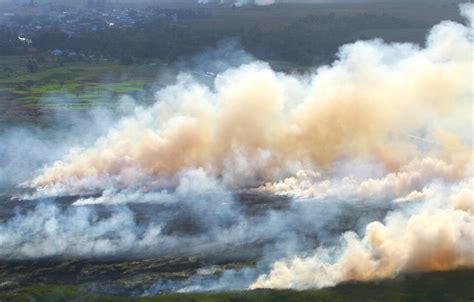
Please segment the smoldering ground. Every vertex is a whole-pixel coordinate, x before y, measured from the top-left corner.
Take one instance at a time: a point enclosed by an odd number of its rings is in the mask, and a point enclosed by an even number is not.
[[[356,42],[342,47],[335,62],[306,75],[292,75],[276,72],[263,62],[253,62],[219,71],[211,86],[202,83],[188,73],[180,74],[176,82],[157,91],[155,104],[149,107],[137,106],[133,113],[112,123],[91,141],[60,145],[59,152],[45,158],[41,169],[23,172],[21,189],[30,191],[17,194],[17,198],[37,201],[38,205],[32,210],[20,210],[0,225],[0,257],[5,260],[51,258],[144,258],[237,252],[243,261],[252,260],[255,264],[223,272],[196,271],[194,276],[183,280],[159,280],[144,293],[155,294],[164,290],[187,291],[256,288],[320,288],[348,281],[363,281],[391,277],[408,272],[447,270],[474,266],[473,259],[472,128],[473,75],[472,68],[474,5],[466,4],[460,7],[467,23],[441,22],[428,34],[426,46],[407,44],[387,44],[380,40]],[[70,196],[68,202],[62,207],[55,203],[61,196]],[[38,168],[42,158],[32,161]]]
[[[118,205],[113,206],[89,205],[64,206],[42,202],[32,210],[17,214],[1,226],[2,261],[12,262],[37,260],[46,262],[76,259],[94,260],[99,264],[104,261],[124,261],[128,259],[160,259],[164,262],[176,259],[198,257],[200,267],[217,267],[208,271],[196,269],[191,260],[182,261],[188,273],[170,278],[157,277],[155,284],[138,292],[133,288],[127,294],[156,294],[168,291],[194,291],[228,289],[245,289],[274,261],[280,258],[314,249],[322,245],[332,245],[341,232],[360,228],[370,221],[382,218],[391,204],[356,204],[344,202],[310,202],[292,203],[288,199],[246,194],[240,201],[236,195],[227,192],[206,177],[203,171],[191,171],[182,176],[181,184],[174,192],[147,193],[139,196],[137,192],[124,198],[118,193],[111,200],[103,197],[79,199],[76,203],[87,204],[94,200]],[[104,285],[101,290],[113,294],[118,289]],[[258,261],[258,266],[245,268],[244,263]],[[236,267],[230,271],[222,270],[229,263]],[[137,204],[123,206],[123,199]],[[190,279],[182,278],[191,272]]]

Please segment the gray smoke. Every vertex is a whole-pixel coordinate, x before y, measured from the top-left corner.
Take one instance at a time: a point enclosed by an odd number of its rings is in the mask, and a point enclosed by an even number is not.
[[[346,228],[365,225],[358,220],[350,219],[348,211],[355,211],[354,206],[340,202],[294,202],[284,205],[284,210],[268,209],[262,212],[257,209],[247,208],[235,200],[234,195],[227,191],[219,181],[210,177],[202,170],[184,172],[179,178],[179,185],[171,191],[139,193],[130,194],[122,192],[107,193],[100,197],[79,199],[74,205],[62,208],[51,202],[40,202],[36,208],[25,213],[17,212],[13,218],[0,225],[0,258],[11,260],[51,257],[76,257],[80,258],[113,257],[133,257],[192,254],[199,252],[211,252],[259,244],[269,259],[277,259],[295,251],[317,246],[322,243],[334,240],[333,236],[345,229],[343,221],[348,219]],[[356,209],[369,220],[376,217],[367,218],[366,212],[372,212],[377,217],[381,217],[390,204],[359,204]],[[133,204],[145,205],[145,211],[131,209]],[[106,206],[105,212],[94,205]],[[129,207],[124,203],[132,203]]]
[[[191,255],[199,253],[226,255],[226,251],[238,251],[242,257],[258,261],[257,266],[220,272],[210,266],[187,280],[159,281],[144,294],[154,294],[166,291],[196,291],[253,288],[319,288],[353,280],[363,281],[391,277],[403,272],[445,270],[473,266],[474,206],[472,187],[472,133],[465,125],[472,125],[472,72],[473,26],[444,21],[432,30],[426,48],[408,44],[388,45],[378,40],[345,45],[341,50],[338,61],[304,77],[276,73],[266,64],[259,62],[231,68],[217,75],[213,85],[205,85],[190,74],[180,75],[176,84],[161,89],[153,106],[136,108],[133,114],[116,122],[111,118],[86,126],[87,121],[67,131],[47,133],[13,129],[2,134],[2,166],[0,181],[6,186],[26,182],[17,195],[37,206],[29,210],[19,207],[0,226],[0,259],[4,261],[49,258],[132,258]],[[199,63],[192,62],[200,72],[220,73],[227,65],[219,61],[208,71]],[[470,20],[474,20],[474,5],[464,5],[462,12]],[[211,52],[206,56],[211,60],[221,56]],[[62,203],[61,195],[70,198],[69,203]],[[246,56],[238,53],[235,62]]]

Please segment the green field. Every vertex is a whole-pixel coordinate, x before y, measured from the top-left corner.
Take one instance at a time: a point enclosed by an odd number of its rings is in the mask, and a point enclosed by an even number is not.
[[[40,55],[33,59],[40,61],[37,73],[29,72],[27,68],[28,61],[32,59],[28,56],[20,56],[12,57],[0,56],[0,122],[9,123],[37,122],[41,117],[47,117],[49,113],[65,113],[80,110],[85,110],[95,107],[102,107],[113,109],[119,105],[122,96],[129,95],[140,103],[153,102],[153,93],[156,89],[154,84],[165,64],[157,60],[140,62],[136,64],[126,66],[113,61],[95,60],[77,62],[42,61]]]
[[[149,104],[154,102],[154,93],[164,84],[175,78],[177,69],[165,62],[156,59],[142,60],[130,65],[122,65],[118,61],[100,60],[71,61],[62,62],[49,59],[48,61],[42,60],[42,56],[0,56],[0,122],[9,123],[38,123],[40,118],[47,117],[49,113],[67,113],[73,111],[84,111],[96,107],[114,109],[124,104],[120,101],[123,96],[130,96],[137,102],[143,104]],[[303,72],[309,68],[300,66],[287,62],[274,61],[270,63],[272,67],[278,70]],[[27,64],[32,59],[40,61],[38,71],[33,73],[28,71]],[[200,77],[199,73],[192,76]]]
[[[288,2],[265,7],[255,6],[247,6],[232,10],[226,5],[198,5],[194,2],[177,0],[179,1],[163,1],[163,8],[188,9],[206,13],[210,18],[183,20],[179,27],[189,27],[186,37],[194,41],[206,37],[211,40],[203,44],[182,45],[185,50],[189,49],[198,53],[204,46],[211,49],[214,42],[223,37],[253,37],[244,33],[254,31],[264,36],[256,35],[258,41],[273,33],[280,34],[285,43],[279,45],[280,39],[269,40],[276,49],[296,44],[296,47],[288,47],[287,52],[295,54],[292,62],[281,54],[267,58],[274,69],[295,72],[306,72],[310,67],[296,65],[297,59],[320,49],[324,44],[314,43],[303,34],[305,31],[318,33],[320,23],[302,22],[308,16],[317,16],[322,17],[334,14],[339,17],[338,22],[345,22],[343,17],[370,15],[376,21],[374,27],[347,33],[346,37],[339,42],[344,43],[359,39],[383,38],[387,41],[409,41],[421,43],[432,25],[446,19],[462,21],[457,4],[463,1],[383,1],[371,3],[325,3],[315,4]],[[80,61],[66,58],[53,59],[45,49],[43,54],[32,56],[0,56],[0,122],[38,122],[39,116],[46,116],[50,112],[57,113],[81,110],[97,107],[116,108],[122,95],[130,95],[139,103],[153,103],[153,96],[158,88],[162,76],[176,73],[171,62],[157,59],[134,59],[134,63],[129,65],[121,65],[116,57],[108,55],[91,57],[81,55]],[[417,21],[416,25],[388,27],[378,21],[374,16],[386,15],[409,22]],[[27,70],[30,61],[38,62],[37,71]],[[306,45],[305,55],[299,55],[298,50]],[[338,28],[322,22],[329,30]],[[173,45],[172,53],[178,51],[179,46]],[[336,50],[330,47],[330,58]],[[210,37],[202,34],[210,32],[214,33]],[[153,34],[150,39],[159,40]],[[297,30],[298,26],[303,26],[303,30]]]
[[[39,71],[34,73],[28,72],[26,67],[29,57],[24,56],[16,57],[0,57],[0,91],[3,95],[1,99],[8,98],[21,102],[29,106],[37,106],[37,101],[45,97],[56,98],[61,97],[64,101],[64,97],[91,102],[103,102],[111,96],[127,93],[142,92],[146,86],[158,77],[160,61],[153,61],[127,66],[121,65],[116,62],[100,61],[76,62],[61,62],[51,61],[39,63]]]
[[[262,290],[243,292],[221,293],[183,294],[167,294],[154,297],[130,298],[115,296],[107,296],[94,294],[94,285],[72,286],[56,286],[40,285],[0,292],[0,301],[110,301],[121,301],[192,302],[245,302],[256,301],[263,302],[292,301],[296,302],[311,301],[344,301],[359,302],[382,301],[387,302],[394,301],[412,301],[421,302],[450,301],[457,302],[474,300],[474,289],[472,285],[474,278],[474,271],[469,271],[444,272],[410,275],[391,280],[365,283],[344,284],[333,288],[300,292],[287,290],[282,291]]]

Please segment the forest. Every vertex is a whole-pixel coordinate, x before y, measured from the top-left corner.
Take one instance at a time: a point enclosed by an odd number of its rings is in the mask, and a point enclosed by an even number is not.
[[[8,28],[0,29],[0,55],[20,55],[26,53],[27,49],[32,47],[42,52],[55,49],[78,53],[89,56],[114,58],[130,64],[133,58],[157,58],[163,60],[172,61],[216,46],[218,42],[224,39],[234,38],[239,40],[243,48],[259,59],[284,61],[304,65],[312,65],[330,61],[341,45],[361,39],[383,38],[389,41],[398,41],[393,33],[399,31],[408,32],[430,27],[430,22],[397,17],[387,14],[378,14],[362,13],[347,15],[339,15],[332,13],[305,16],[289,23],[277,26],[262,26],[257,22],[250,26],[237,26],[213,27],[212,19],[191,19],[180,23],[160,17],[162,11],[157,8],[151,18],[126,28],[107,27],[94,31],[83,32],[75,35],[69,35],[58,28],[35,32],[31,38],[32,44],[27,45],[18,39],[18,33]],[[415,35],[411,42],[423,43],[424,37]],[[375,28],[376,32],[370,31]]]

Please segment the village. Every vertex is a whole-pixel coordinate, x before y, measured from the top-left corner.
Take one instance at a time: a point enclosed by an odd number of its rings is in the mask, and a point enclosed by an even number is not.
[[[19,44],[18,48],[24,48],[28,54],[35,54],[38,50],[34,47],[28,47],[32,42],[32,37],[41,32],[58,31],[70,37],[86,33],[93,33],[109,29],[120,28],[118,29],[130,28],[136,25],[156,20],[164,20],[168,22],[176,23],[180,20],[195,16],[193,12],[169,9],[161,9],[157,7],[150,8],[145,6],[124,5],[116,1],[98,0],[90,0],[78,1],[72,4],[65,2],[41,2],[33,0],[25,0],[23,1],[9,1],[0,3],[0,25],[3,29],[16,34]],[[64,51],[60,49],[51,49],[53,56],[61,55]]]

